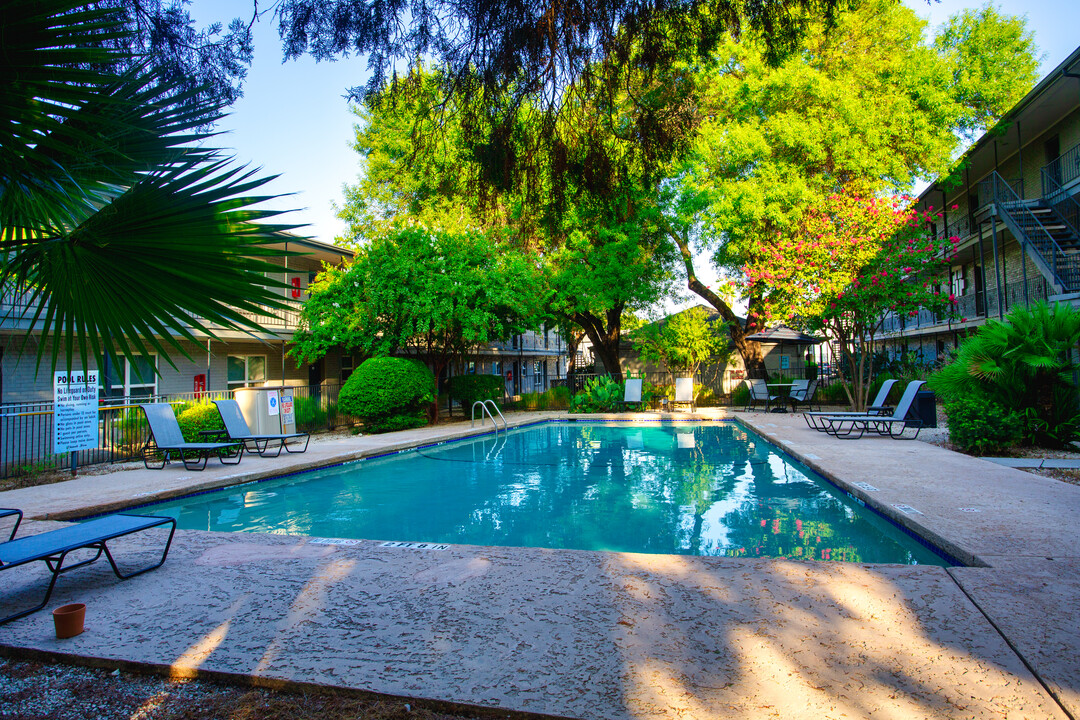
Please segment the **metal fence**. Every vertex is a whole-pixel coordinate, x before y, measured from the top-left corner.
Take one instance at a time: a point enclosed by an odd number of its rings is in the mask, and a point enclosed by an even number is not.
[[[64,469],[72,465],[71,453],[53,453],[53,402],[26,402],[0,404],[0,478],[36,474]],[[149,437],[149,429],[138,403],[165,402],[181,412],[187,406],[233,396],[232,391],[211,393],[189,393],[136,397],[112,400],[98,407],[98,447],[75,452],[75,464],[82,466],[142,458],[141,451]],[[292,386],[297,429],[306,432],[316,432],[358,424],[357,418],[338,412],[339,385]]]

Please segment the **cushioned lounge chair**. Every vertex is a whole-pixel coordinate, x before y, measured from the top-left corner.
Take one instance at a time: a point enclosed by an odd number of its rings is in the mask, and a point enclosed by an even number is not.
[[[763,404],[766,412],[770,410],[771,405],[779,399],[779,396],[770,395],[766,381],[761,379],[743,381],[747,384],[749,391],[749,397],[746,411],[750,411],[753,407],[755,402]]]
[[[216,454],[223,464],[238,464],[243,455],[243,445],[236,442],[185,442],[172,407],[166,403],[140,404],[150,426],[151,436],[143,448],[144,465],[148,468],[161,469],[170,462],[174,455],[178,455],[187,470],[200,471],[204,469],[210,454]],[[157,467],[150,465],[150,458],[157,453],[161,454],[161,465]],[[223,455],[220,451],[227,451]]]
[[[909,383],[892,416],[880,415],[847,416],[841,415],[823,416],[818,419],[825,426],[824,431],[835,437],[846,439],[858,439],[868,432],[874,432],[880,435],[887,435],[895,439],[916,439],[922,426],[922,421],[918,419],[910,419],[909,413],[917,392],[926,381],[917,380]],[[903,433],[910,427],[916,428],[912,437],[905,437]],[[899,432],[895,429],[897,425],[901,425]]]
[[[217,435],[227,437],[230,441],[242,443],[249,452],[253,451],[264,457],[277,457],[283,448],[289,453],[302,453],[306,451],[310,438],[308,433],[269,434],[257,435],[251,432],[236,400],[216,400],[214,401],[225,426],[225,431],[204,431],[204,434]],[[303,449],[295,450],[287,445],[287,440],[303,438]],[[270,448],[275,451],[270,455]]]
[[[47,605],[59,575],[93,563],[104,554],[108,560],[115,575],[123,581],[161,566],[166,560],[176,527],[176,520],[170,517],[162,517],[119,514],[104,517],[46,532],[0,543],[0,571],[38,561],[45,562],[51,575],[43,600],[36,606],[10,614],[0,620],[0,624],[34,613]],[[107,543],[114,539],[166,525],[171,525],[164,549],[158,561],[135,571],[125,573],[120,570]],[[64,565],[71,553],[84,549],[97,551],[93,556]],[[7,514],[21,511],[0,511]]]
[[[873,400],[872,404],[868,406],[864,412],[848,411],[835,412],[829,411],[822,411],[803,413],[804,418],[809,426],[822,431],[824,427],[818,422],[818,418],[825,416],[836,417],[840,416],[887,415],[893,413],[893,406],[886,404],[890,393],[897,381],[893,379],[886,379]]]
[[[642,390],[643,381],[639,378],[634,379],[627,379],[625,386],[624,397],[622,403],[624,410],[630,405],[637,405],[639,410],[643,409]]]

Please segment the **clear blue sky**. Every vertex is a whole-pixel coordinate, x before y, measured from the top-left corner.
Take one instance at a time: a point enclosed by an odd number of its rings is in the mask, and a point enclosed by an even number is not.
[[[331,242],[346,229],[336,217],[332,204],[341,202],[343,184],[354,182],[359,169],[356,155],[349,146],[354,120],[343,97],[348,87],[362,84],[367,80],[366,58],[317,63],[307,57],[282,64],[281,46],[274,23],[268,17],[255,25],[255,58],[244,87],[244,97],[233,106],[230,116],[218,125],[226,133],[217,144],[234,149],[239,161],[262,167],[266,173],[282,175],[269,188],[274,192],[296,194],[277,201],[277,207],[301,209],[291,215],[292,221],[310,224],[302,233],[324,242]],[[1043,55],[1042,74],[1056,67],[1080,42],[1075,30],[1080,17],[1075,0],[1005,0],[994,4],[1008,14],[1025,14]],[[200,24],[237,17],[250,18],[252,0],[194,0],[192,13]],[[986,3],[972,0],[947,0],[929,5],[925,0],[904,0],[905,4],[930,21],[932,29],[963,8],[978,8]]]

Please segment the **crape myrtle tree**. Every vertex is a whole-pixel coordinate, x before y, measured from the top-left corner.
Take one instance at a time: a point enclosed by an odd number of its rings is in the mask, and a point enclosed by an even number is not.
[[[780,240],[798,236],[807,209],[821,207],[829,196],[851,189],[876,194],[907,188],[914,180],[945,173],[955,156],[961,137],[992,124],[1033,85],[1037,69],[1033,41],[1022,19],[1000,15],[991,7],[953,17],[935,39],[924,37],[925,23],[901,4],[884,0],[868,0],[852,11],[839,14],[834,28],[820,22],[810,23],[802,46],[775,64],[768,45],[755,38],[727,38],[714,50],[712,63],[698,65],[693,94],[700,117],[692,151],[671,167],[659,198],[666,233],[681,253],[689,289],[713,305],[729,325],[733,341],[748,369],[764,372],[760,345],[744,338],[764,328],[766,281],[742,286],[748,306],[745,323],[739,323],[729,302],[698,278],[695,259],[707,251],[721,276],[741,277],[743,268],[768,259]]]
[[[466,358],[482,345],[538,326],[543,298],[536,267],[520,253],[508,252],[489,236],[477,231],[430,229],[416,223],[405,222],[360,247],[354,261],[342,267],[326,267],[309,291],[290,353],[299,363],[316,361],[337,345],[369,357],[401,354],[421,359],[437,377],[452,364],[462,374]]]
[[[762,318],[823,333],[828,339],[834,357],[840,357],[845,366],[845,389],[854,410],[865,408],[870,388],[874,345],[886,316],[916,316],[922,308],[947,317],[954,311],[955,297],[944,288],[959,238],[934,235],[931,224],[939,220],[941,213],[919,212],[904,208],[907,198],[883,198],[847,193],[830,196],[822,206],[810,209],[804,216],[797,232],[779,235],[757,261],[747,265],[741,282],[750,287],[762,287]]]
[[[0,97],[0,288],[20,295],[29,323],[41,336],[37,362],[50,344],[54,369],[62,358],[69,369],[76,354],[83,363],[114,348],[129,357],[154,350],[168,358],[166,345],[184,354],[183,340],[196,341],[192,327],[213,338],[212,324],[246,331],[260,328],[249,316],[261,313],[265,306],[284,308],[280,284],[265,275],[278,269],[268,258],[285,254],[275,248],[295,226],[265,222],[280,213],[258,209],[259,187],[269,180],[228,164],[228,158],[202,144],[208,136],[199,130],[218,116],[221,107],[161,77],[146,57],[133,53],[128,44],[137,45],[125,15],[109,8],[90,8],[63,0],[11,0],[0,4],[0,25],[4,32]]]

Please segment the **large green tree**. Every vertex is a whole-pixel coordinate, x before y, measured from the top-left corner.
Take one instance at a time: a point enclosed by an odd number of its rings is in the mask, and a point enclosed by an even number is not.
[[[279,269],[265,260],[283,253],[274,248],[294,226],[263,222],[280,213],[256,209],[265,198],[256,192],[269,178],[257,179],[251,171],[229,166],[226,156],[201,146],[207,136],[195,131],[217,115],[216,107],[182,93],[140,63],[126,70],[133,58],[123,42],[131,33],[124,16],[111,9],[86,9],[79,3],[62,0],[10,0],[0,5],[0,25],[4,33],[0,90],[0,286],[23,310],[23,317],[42,337],[38,358],[51,342],[53,367],[62,356],[69,367],[76,352],[83,362],[115,346],[125,355],[148,353],[151,347],[167,357],[165,345],[184,352],[183,339],[195,340],[192,327],[213,336],[212,324],[243,330],[260,329],[245,313],[259,314],[264,306],[284,307],[278,285],[264,274]]]
[[[805,214],[832,194],[857,187],[872,194],[907,188],[915,179],[946,172],[957,152],[961,133],[983,128],[1001,115],[1033,85],[1037,68],[1032,40],[1020,18],[1002,16],[991,8],[955,18],[931,41],[925,37],[925,23],[910,10],[890,0],[866,0],[855,11],[839,14],[835,28],[813,23],[801,48],[777,64],[770,62],[769,46],[754,38],[728,39],[716,51],[713,64],[699,68],[694,94],[701,117],[693,152],[669,169],[671,181],[659,198],[669,237],[682,254],[689,289],[713,305],[730,324],[733,340],[748,367],[763,369],[760,346],[744,336],[762,329],[765,282],[745,287],[748,304],[747,323],[739,324],[730,303],[698,277],[695,258],[707,252],[719,273],[740,278],[746,265],[757,263],[775,248],[777,238],[798,236]]]
[[[437,376],[453,362],[460,375],[467,357],[484,344],[539,326],[544,298],[534,263],[478,232],[430,229],[415,223],[405,223],[359,247],[354,261],[343,267],[328,267],[309,290],[290,354],[300,362],[317,360],[337,345],[367,356],[410,355],[422,360]]]

